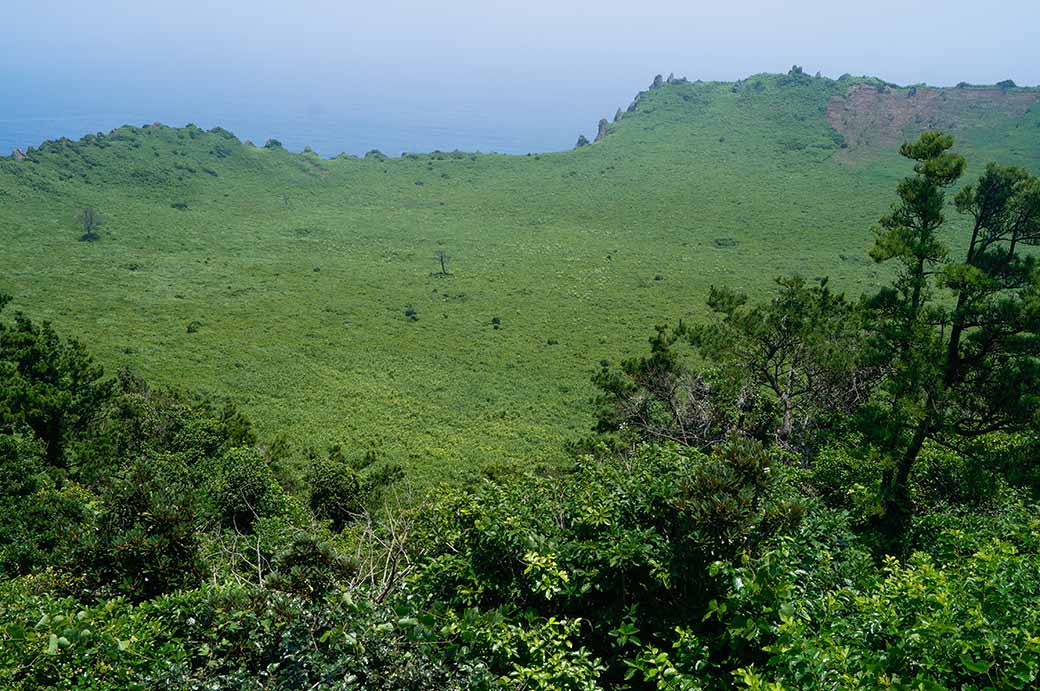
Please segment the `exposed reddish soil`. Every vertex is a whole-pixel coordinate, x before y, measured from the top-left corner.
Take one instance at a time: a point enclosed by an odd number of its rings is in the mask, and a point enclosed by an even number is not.
[[[917,133],[931,129],[954,130],[979,123],[980,115],[996,113],[1012,117],[1021,117],[1038,98],[1037,92],[999,89],[917,87],[913,88],[886,88],[883,92],[871,85],[858,84],[851,87],[845,97],[834,96],[828,105],[826,116],[832,127],[843,136],[849,152],[867,148],[891,148]]]

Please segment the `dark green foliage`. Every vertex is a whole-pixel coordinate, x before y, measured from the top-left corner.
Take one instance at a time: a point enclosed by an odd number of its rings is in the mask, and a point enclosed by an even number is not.
[[[785,76],[781,77],[778,81],[779,86],[790,86],[807,84],[812,82],[812,77],[804,72],[801,66],[794,65]]]
[[[705,373],[692,368],[680,348],[688,344],[686,329],[681,323],[677,328],[657,327],[657,334],[650,339],[650,356],[627,359],[616,369],[604,360],[592,381],[599,391],[596,401],[598,415],[595,430],[600,433],[615,433],[627,443],[643,441],[672,441],[683,445],[707,448],[737,428],[764,437],[766,424],[758,399],[736,401],[720,382],[714,381]]]
[[[1040,500],[1040,434],[1035,431],[1027,434],[1011,435],[996,435],[986,440],[983,457],[989,460],[989,466],[1002,477],[1006,478],[1011,484],[1025,488],[1033,498]]]
[[[93,422],[100,416],[111,391],[111,383],[103,379],[103,369],[96,364],[79,342],[61,338],[48,323],[36,324],[21,313],[15,313],[13,323],[0,322],[0,433],[9,433],[25,429],[29,430],[44,443],[47,462],[56,467],[65,467],[74,462],[68,448],[71,438],[86,433]],[[0,295],[0,308],[8,301]]]
[[[715,368],[714,381],[729,382],[729,396],[733,398],[766,396],[777,417],[773,434],[777,442],[790,448],[800,448],[812,443],[823,427],[838,417],[853,413],[871,394],[882,368],[864,366],[860,352],[864,336],[861,317],[845,296],[831,292],[826,279],[813,286],[796,276],[778,279],[778,288],[768,302],[748,307],[746,296],[723,288],[711,288],[707,305],[721,318],[714,323],[690,328],[690,339],[703,359]]]
[[[96,594],[122,593],[141,600],[178,588],[197,585],[206,569],[199,551],[203,461],[227,452],[232,445],[254,441],[247,421],[230,405],[217,412],[203,401],[191,401],[171,392],[155,392],[128,372],[121,372],[116,382],[105,380],[80,344],[60,338],[47,324],[37,326],[19,313],[12,324],[0,323],[0,352],[6,376],[2,379],[3,425],[0,429],[0,472],[4,479],[0,502],[4,528],[0,544],[0,568],[9,575],[53,567],[69,576],[68,589]]]
[[[718,317],[714,322],[694,326],[660,327],[651,342],[651,356],[625,360],[617,371],[605,363],[592,380],[600,391],[598,432],[620,432],[631,440],[663,439],[701,447],[712,446],[732,431],[799,450],[817,443],[821,434],[854,412],[870,395],[883,368],[866,365],[860,353],[864,334],[860,314],[842,295],[832,293],[825,280],[812,287],[799,277],[778,279],[778,288],[768,302],[747,306],[748,296],[723,288],[712,288],[706,303]],[[692,346],[685,355],[681,349],[685,345]]]
[[[75,485],[57,486],[44,457],[43,446],[38,440],[19,434],[0,434],[0,574],[8,576],[31,573],[48,565],[65,562],[87,520],[89,494]]]
[[[902,147],[901,154],[915,162],[915,176],[904,179],[898,186],[899,201],[881,221],[872,255],[878,262],[894,260],[900,268],[895,282],[866,301],[872,319],[874,358],[892,367],[883,396],[867,409],[865,427],[890,461],[882,482],[884,531],[893,537],[905,532],[913,510],[908,481],[914,462],[928,439],[955,446],[994,432],[1021,430],[1034,424],[1040,405],[1040,279],[1035,258],[1021,249],[1040,242],[1040,181],[1022,169],[989,165],[977,183],[965,186],[956,196],[956,209],[974,221],[963,263],[950,260],[950,249],[938,233],[945,222],[945,190],[959,178],[966,166],[963,157],[948,152],[954,140],[934,131]]]
[[[208,478],[207,488],[213,514],[221,524],[236,531],[251,532],[254,522],[259,518],[276,514],[282,506],[283,494],[275,478],[268,459],[258,450],[242,447],[230,450],[219,458],[212,461],[207,465],[206,474]]]
[[[274,589],[298,594],[311,598],[321,598],[348,580],[356,571],[356,566],[339,553],[327,542],[322,541],[312,533],[300,530],[274,557],[273,562],[274,573],[267,579],[267,586]]]
[[[308,452],[309,464],[307,483],[310,489],[310,510],[316,518],[331,521],[332,530],[339,531],[348,523],[358,518],[368,510],[378,504],[384,491],[403,477],[403,469],[395,464],[383,462],[375,451],[370,450],[360,455],[348,458],[340,445],[330,448],[325,456],[312,451]]]
[[[312,459],[308,477],[308,483],[310,487],[310,509],[317,518],[330,520],[334,530],[340,530],[344,525],[362,512],[364,508],[364,498],[358,471],[344,459],[337,447],[325,457],[316,457]]]
[[[460,691],[474,688],[458,670],[451,670],[428,642],[437,638],[417,622],[405,621],[391,609],[335,594],[325,598],[306,598],[288,593],[231,587],[209,586],[133,605],[119,598],[97,606],[67,599],[37,597],[9,589],[1,594],[6,606],[0,609],[0,625],[8,633],[0,650],[0,687],[14,691],[77,690],[82,691],[207,691],[211,689],[234,689],[244,691],[295,691],[320,688],[341,691]]]
[[[166,463],[142,460],[133,463],[106,482],[99,495],[100,512],[93,522],[93,529],[83,536],[74,561],[70,563],[74,576],[81,573],[87,591],[96,595],[122,594],[137,602],[180,589],[198,586],[207,572],[199,544],[202,521],[202,511],[197,493],[183,470]]]
[[[115,395],[104,419],[100,421],[95,452],[99,466],[117,459],[130,460],[141,457],[153,457],[167,459],[192,469],[204,469],[206,460],[219,458],[234,448],[254,446],[256,439],[249,421],[229,402],[216,409],[208,399],[184,394],[174,390],[154,388],[127,369],[118,373]]]

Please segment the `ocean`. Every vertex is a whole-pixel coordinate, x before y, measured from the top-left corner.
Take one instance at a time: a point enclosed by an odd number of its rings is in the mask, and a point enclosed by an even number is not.
[[[640,87],[606,83],[594,84],[581,83],[572,88],[555,84],[510,88],[508,84],[493,88],[422,89],[410,84],[405,90],[389,84],[353,93],[316,91],[283,95],[224,92],[215,87],[198,92],[173,93],[143,84],[128,90],[102,81],[100,91],[29,85],[0,104],[0,155],[62,137],[77,139],[88,133],[107,132],[123,124],[142,125],[157,122],[177,127],[192,123],[207,129],[220,126],[261,146],[269,138],[277,139],[287,148],[298,152],[308,146],[326,158],[344,153],[361,155],[375,148],[392,157],[407,152],[449,151],[454,150],[524,154],[572,149],[580,133],[593,138],[599,117],[612,117],[616,107],[625,107]]]

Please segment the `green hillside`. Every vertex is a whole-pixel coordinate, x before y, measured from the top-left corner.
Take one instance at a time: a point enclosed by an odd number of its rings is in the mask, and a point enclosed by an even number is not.
[[[892,143],[930,127],[943,127],[957,138],[957,149],[974,164],[966,180],[991,158],[1040,170],[1040,91],[1013,87],[897,88],[872,79],[831,80],[794,73],[754,76],[736,83],[670,81],[642,94],[602,140],[572,151],[523,156],[458,153],[322,157],[241,143],[228,131],[149,126],[48,143],[22,156],[0,159],[0,291],[15,295],[14,307],[82,336],[109,371],[128,364],[150,379],[233,397],[263,430],[283,430],[294,444],[374,447],[406,465],[419,482],[462,476],[488,464],[554,462],[562,441],[583,434],[591,423],[589,374],[599,361],[641,352],[654,324],[697,315],[713,283],[761,294],[779,274],[828,275],[851,293],[878,284],[881,274],[866,256],[872,228],[906,169]],[[97,242],[81,242],[75,211],[90,206],[106,218]],[[448,254],[448,275],[439,275],[438,249]]]

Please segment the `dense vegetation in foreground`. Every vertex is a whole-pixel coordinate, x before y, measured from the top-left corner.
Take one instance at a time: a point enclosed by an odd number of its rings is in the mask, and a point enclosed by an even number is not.
[[[477,478],[487,464],[557,465],[559,444],[581,437],[591,415],[590,363],[637,355],[642,334],[662,320],[696,322],[710,316],[701,299],[712,285],[724,285],[762,299],[777,275],[828,276],[852,296],[875,290],[890,277],[866,256],[870,226],[885,209],[887,196],[904,171],[895,148],[930,127],[949,130],[975,165],[992,159],[1040,171],[1040,91],[1011,85],[943,89],[893,85],[865,78],[817,79],[793,69],[789,75],[755,75],[735,83],[660,80],[606,128],[604,139],[573,151],[520,156],[451,152],[324,159],[312,153],[290,153],[275,142],[251,147],[224,130],[140,125],[36,147],[22,161],[0,157],[0,290],[14,295],[16,308],[82,336],[109,372],[130,365],[149,381],[233,398],[253,421],[265,445],[279,437],[295,448],[345,443],[378,450],[425,488],[444,478]],[[90,243],[76,212],[88,206],[105,219]],[[446,272],[434,255],[440,249],[447,253]]]
[[[283,445],[259,445],[251,425],[234,407],[151,386],[127,371],[108,379],[81,346],[20,314],[0,324],[0,521],[0,687],[14,689],[659,689],[994,689],[1035,687],[1040,677],[1040,541],[1038,439],[1040,416],[1040,273],[1030,248],[1040,242],[1040,181],[1021,168],[992,165],[952,199],[968,236],[948,244],[949,191],[966,169],[950,138],[932,131],[900,150],[915,166],[878,228],[871,257],[893,266],[891,282],[852,302],[827,283],[788,277],[761,303],[727,287],[712,289],[706,302],[716,318],[658,328],[649,353],[596,373],[598,434],[573,445],[573,462],[550,472],[504,471],[472,488],[445,485],[419,503],[394,507],[395,467],[375,456],[334,447],[297,454]]]

